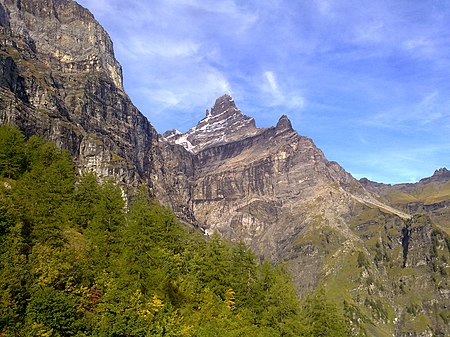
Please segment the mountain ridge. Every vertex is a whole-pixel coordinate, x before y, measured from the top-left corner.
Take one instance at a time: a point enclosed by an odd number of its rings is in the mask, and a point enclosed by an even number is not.
[[[125,195],[134,191],[140,185],[147,186],[152,196],[171,208],[187,224],[200,227],[209,234],[218,231],[223,237],[233,241],[242,241],[252,248],[260,259],[286,263],[301,295],[323,285],[337,301],[345,301],[355,308],[354,317],[368,317],[364,324],[372,336],[384,336],[384,329],[397,336],[408,336],[410,307],[417,306],[415,317],[425,317],[428,323],[416,336],[425,336],[442,331],[438,309],[433,309],[433,301],[441,306],[447,305],[444,274],[449,268],[444,260],[448,257],[444,235],[433,225],[435,220],[442,229],[448,224],[446,170],[439,171],[438,181],[422,181],[423,189],[410,191],[391,189],[380,183],[376,189],[363,180],[358,182],[336,162],[328,161],[312,140],[297,133],[286,116],[281,116],[275,127],[257,129],[253,118],[241,113],[229,94],[220,97],[197,125],[183,135],[159,135],[150,123],[137,109],[123,90],[120,67],[115,59],[110,39],[88,11],[70,0],[22,0],[19,7],[13,0],[0,0],[1,43],[0,48],[0,124],[16,124],[28,136],[35,134],[42,136],[69,150],[81,173],[93,170],[102,180],[111,177],[120,183]],[[425,291],[414,294],[412,275]],[[181,144],[175,142],[182,137],[190,143]],[[409,298],[417,298],[420,304],[408,302]],[[397,287],[401,279],[403,291]],[[425,261],[433,261],[434,268]]]

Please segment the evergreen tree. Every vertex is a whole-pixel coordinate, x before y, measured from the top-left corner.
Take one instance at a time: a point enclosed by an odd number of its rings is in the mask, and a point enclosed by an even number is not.
[[[37,138],[33,137],[27,142],[26,152],[30,166],[24,174],[17,181],[11,195],[14,206],[15,216],[22,221],[29,231],[33,242],[49,243],[58,247],[63,244],[62,227],[69,224],[68,206],[72,198],[75,180],[74,166],[67,152],[57,149],[53,144],[44,142]]]
[[[8,125],[0,126],[0,178],[4,177],[5,178],[16,179],[27,169],[27,160],[25,152],[25,144],[24,137],[19,130]]]
[[[0,247],[0,332],[8,332],[12,335],[18,334],[18,331],[21,320],[25,315],[25,311],[29,292],[29,285],[31,281],[30,270],[30,266],[27,260],[27,256],[29,248],[22,234],[23,227],[19,222],[9,229],[9,231],[5,238],[4,242]]]
[[[303,335],[307,337],[315,337],[319,336],[328,337],[344,337],[349,336],[350,327],[348,323],[342,314],[338,310],[335,304],[329,301],[326,296],[324,288],[321,288],[306,299],[303,307],[302,318],[304,324]]]

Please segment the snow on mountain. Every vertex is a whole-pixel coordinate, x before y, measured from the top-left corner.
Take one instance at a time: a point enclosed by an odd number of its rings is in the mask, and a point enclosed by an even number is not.
[[[256,128],[254,119],[243,114],[236,106],[232,97],[226,94],[218,98],[211,110],[207,110],[204,118],[193,128],[183,134],[176,130],[171,130],[163,134],[164,139],[170,142],[184,146],[190,152],[196,153],[206,148],[246,138],[258,134],[261,130]]]

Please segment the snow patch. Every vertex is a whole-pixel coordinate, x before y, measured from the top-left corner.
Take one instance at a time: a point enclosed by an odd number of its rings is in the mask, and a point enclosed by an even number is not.
[[[187,139],[188,135],[188,134],[186,134],[175,140],[175,143],[182,146],[187,150],[191,152],[194,152],[195,146]]]

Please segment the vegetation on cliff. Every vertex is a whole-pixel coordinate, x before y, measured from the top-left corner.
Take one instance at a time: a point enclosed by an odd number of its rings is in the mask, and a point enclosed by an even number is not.
[[[0,336],[261,336],[346,336],[349,330],[344,317],[335,305],[328,300],[321,290],[300,304],[289,277],[282,265],[275,267],[266,262],[259,264],[251,251],[242,243],[231,245],[215,234],[207,240],[197,232],[180,225],[173,214],[148,197],[145,189],[139,190],[126,206],[120,189],[111,181],[99,182],[92,173],[77,177],[74,166],[69,155],[52,144],[35,137],[25,140],[20,132],[8,126],[1,126],[0,134]]]

